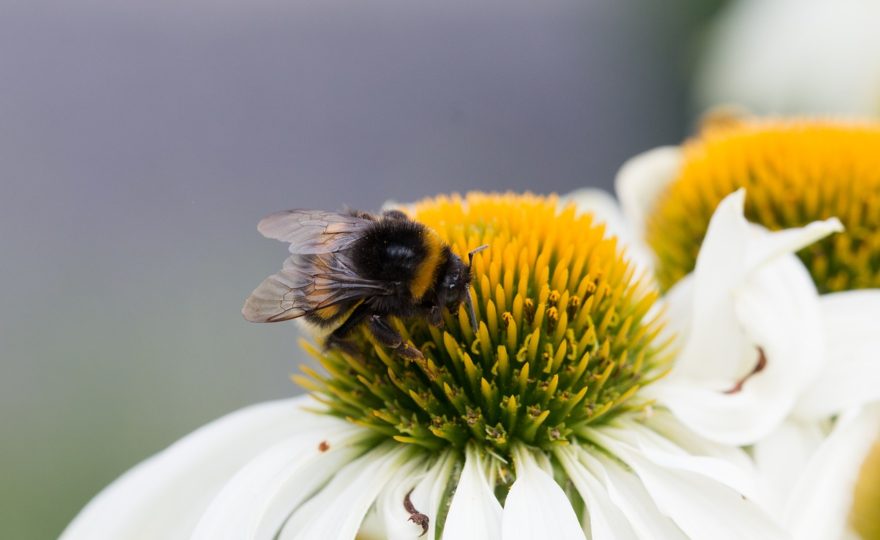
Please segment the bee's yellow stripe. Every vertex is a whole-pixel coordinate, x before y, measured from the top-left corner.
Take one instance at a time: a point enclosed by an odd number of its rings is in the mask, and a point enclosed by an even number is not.
[[[344,312],[340,311],[343,304],[337,304],[325,307],[315,311],[314,314],[324,321],[332,324],[321,326],[313,324],[316,335],[329,335],[347,320],[358,306],[362,304],[364,300],[359,300]],[[311,321],[304,321],[308,323]]]
[[[340,304],[335,304],[320,309],[314,312],[317,316],[324,320],[330,320],[339,313],[340,308]]]
[[[426,227],[424,238],[424,245],[426,249],[426,255],[422,262],[417,267],[409,287],[413,299],[417,301],[421,299],[433,282],[435,273],[441,261],[442,253],[442,249],[444,244],[440,237],[432,230]]]

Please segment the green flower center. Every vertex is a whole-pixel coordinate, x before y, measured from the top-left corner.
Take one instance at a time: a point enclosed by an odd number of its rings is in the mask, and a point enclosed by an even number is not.
[[[295,378],[338,415],[398,441],[434,450],[449,447],[461,448],[473,441],[494,454],[507,457],[512,443],[518,441],[546,449],[577,436],[577,429],[646,404],[633,398],[639,388],[659,376],[669,359],[656,339],[662,324],[648,315],[657,295],[634,276],[634,269],[623,257],[614,239],[604,237],[604,228],[593,224],[590,215],[577,215],[572,206],[559,211],[556,199],[535,196],[471,194],[465,197],[429,199],[414,206],[411,216],[435,230],[460,256],[483,243],[491,247],[476,256],[473,267],[473,291],[479,329],[473,332],[463,305],[456,313],[444,312],[444,328],[437,328],[418,318],[396,321],[399,332],[424,354],[424,360],[409,361],[380,346],[365,329],[352,339],[358,354],[336,351],[323,352],[305,343],[306,349],[323,365],[325,374],[304,367],[306,375]]]
[[[773,230],[802,226],[814,221],[838,216],[846,230],[818,242],[798,252],[821,292],[880,287],[880,124],[866,124],[792,121],[786,122],[748,120],[709,130],[683,146],[684,160],[679,175],[658,201],[647,221],[645,234],[657,257],[657,275],[662,288],[667,289],[692,271],[710,219],[718,203],[727,195],[743,187],[747,189],[746,218]]]

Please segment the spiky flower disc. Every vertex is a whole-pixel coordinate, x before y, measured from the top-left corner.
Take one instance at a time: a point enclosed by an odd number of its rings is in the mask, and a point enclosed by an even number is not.
[[[808,121],[746,120],[709,130],[683,146],[683,164],[678,176],[658,201],[647,221],[645,234],[657,257],[657,275],[662,287],[667,289],[692,270],[710,219],[719,201],[742,186],[747,190],[746,215],[749,220],[774,230],[796,227],[835,216],[844,224],[845,231],[814,244],[799,253],[821,292],[880,287],[880,124]]]
[[[397,321],[402,334],[425,355],[423,361],[409,362],[374,342],[365,330],[354,339],[358,354],[323,352],[306,345],[327,371],[323,375],[305,367],[308,376],[296,379],[325,402],[334,413],[398,441],[432,449],[447,447],[462,448],[472,440],[493,453],[507,456],[515,440],[545,448],[577,436],[575,429],[600,422],[622,411],[645,405],[632,398],[638,389],[658,375],[667,361],[656,341],[660,323],[647,315],[657,296],[640,283],[615,242],[586,215],[577,215],[573,207],[559,209],[557,199],[536,196],[471,194],[466,197],[430,199],[414,205],[410,216],[436,230],[460,257],[484,243],[491,247],[476,256],[473,269],[473,291],[479,329],[472,330],[463,306],[454,314],[445,313],[445,328],[434,328],[421,318]]]

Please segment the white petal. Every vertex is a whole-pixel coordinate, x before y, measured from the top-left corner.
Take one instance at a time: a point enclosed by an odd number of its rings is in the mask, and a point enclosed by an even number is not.
[[[411,500],[417,509],[429,516],[430,520],[426,538],[435,538],[441,506],[446,502],[445,498],[447,494],[448,485],[454,470],[459,461],[456,453],[449,451],[431,467],[412,493]]]
[[[817,292],[810,276],[792,252],[840,228],[836,220],[817,222],[801,228],[772,233],[749,224],[743,216],[744,191],[740,190],[723,199],[712,218],[692,276],[693,284],[682,288],[682,292],[691,294],[692,308],[686,342],[670,377],[647,390],[702,436],[721,442],[736,445],[750,444],[771,432],[791,411],[798,395],[814,380],[824,361]],[[762,371],[749,377],[739,392],[726,393],[752,372],[757,364],[759,347],[764,351],[767,364]],[[681,304],[687,300],[685,293],[672,298],[678,319],[682,319]]]
[[[856,415],[842,418],[832,433],[811,459],[794,490],[785,512],[786,523],[795,539],[802,540],[842,538],[852,502],[853,492],[860,467],[871,445],[880,434],[880,404],[875,404]]]
[[[485,468],[477,450],[470,446],[466,450],[465,462],[451,503],[444,527],[443,540],[480,540],[500,538],[502,509],[490,485]]]
[[[355,540],[387,540],[385,528],[385,523],[383,519],[379,514],[376,503],[369,510],[365,516],[355,537]]]
[[[377,518],[376,523],[380,527],[374,531],[366,530],[362,526],[358,532],[358,537],[382,538],[386,540],[395,540],[414,539],[422,534],[422,528],[410,519],[411,515],[406,509],[404,505],[407,496],[425,473],[425,464],[413,462],[406,464],[397,470],[378,496],[373,507]],[[421,511],[421,508],[413,504],[416,511]]]
[[[755,346],[763,349],[767,362],[765,369],[749,379],[745,386],[757,394],[783,391],[789,389],[793,396],[800,392],[814,380],[826,359],[817,291],[810,276],[800,261],[793,254],[788,254],[752,273],[737,296],[735,308],[739,322],[748,338]]]
[[[577,445],[557,448],[556,455],[569,477],[584,499],[590,517],[592,538],[599,540],[612,540],[636,538],[674,540],[688,538],[667,516],[663,515],[636,475],[620,466],[601,452],[588,450]]]
[[[233,413],[204,426],[174,444],[167,449],[135,467],[106,488],[83,509],[62,535],[63,540],[187,538],[212,499],[235,473],[256,455],[275,443],[295,435],[306,427],[325,420],[322,416],[301,410],[301,405],[313,403],[307,397],[300,397],[252,406]]]
[[[399,471],[377,500],[376,507],[383,526],[383,538],[390,540],[414,539],[419,537],[434,538],[438,513],[449,479],[457,460],[454,451],[446,451],[427,466],[422,466],[420,471]],[[410,519],[411,515],[404,506],[404,501],[408,494],[410,503],[416,511],[428,517],[428,527],[427,531]]]
[[[691,359],[694,364],[703,359],[706,369],[715,368],[715,372],[695,375],[687,379],[669,382],[690,388],[665,388],[663,401],[688,425],[706,437],[728,444],[741,445],[753,443],[770,433],[791,413],[798,395],[812,383],[825,361],[817,293],[811,279],[802,265],[792,254],[751,273],[736,293],[733,306],[735,323],[717,320],[716,325],[734,325],[732,329],[740,335],[727,337],[736,340],[742,361],[715,351],[729,347],[716,332],[713,342],[705,340],[708,330],[694,330],[690,335],[689,346],[681,357]],[[753,370],[758,360],[758,346],[763,351],[766,365],[761,372],[750,376],[738,392],[726,393]],[[730,309],[730,306],[717,306],[716,309]]]
[[[686,451],[673,441],[666,438],[631,418],[623,417],[618,419],[611,425],[604,427],[600,430],[586,430],[587,436],[603,441],[611,440],[617,449],[624,445],[632,452],[643,456],[652,462],[665,468],[689,471],[712,479],[731,488],[735,491],[751,498],[757,497],[759,493],[757,476],[751,462],[739,456],[734,461],[715,456],[728,454],[720,449],[709,452],[709,455],[695,455]],[[712,445],[710,441],[705,441],[706,446]]]
[[[880,290],[870,289],[823,295],[820,300],[821,312],[824,329],[828,362],[821,373],[799,402],[798,414],[807,417],[826,417],[867,402],[880,400],[880,362],[877,355],[880,350],[880,332],[877,327],[880,316]]]
[[[750,225],[751,235],[745,267],[747,271],[753,270],[762,265],[773,262],[776,258],[793,253],[833,233],[844,231],[843,226],[837,218],[832,218],[825,220],[812,222],[803,227],[770,232],[760,226]],[[740,212],[744,201],[744,197],[740,205]]]
[[[516,473],[516,479],[507,496],[502,517],[502,539],[507,540],[538,540],[546,538],[565,540],[584,540],[585,536],[570,501],[555,480],[539,466],[534,457],[525,447],[519,445],[514,447],[513,454]]]
[[[775,515],[781,515],[787,500],[796,484],[804,473],[808,461],[825,437],[825,430],[816,422],[805,423],[790,419],[781,424],[775,431],[754,445],[752,452],[756,466],[760,473],[759,477],[762,483],[762,503]]]
[[[658,304],[665,307],[665,323],[663,339],[672,339],[674,349],[681,350],[688,341],[691,328],[693,324],[694,284],[693,273],[679,281],[662,296]]]
[[[308,540],[312,539],[341,540],[353,540],[366,514],[380,493],[398,470],[419,464],[413,460],[411,448],[396,444],[388,444],[374,448],[336,473],[330,482],[316,495],[294,512],[280,533],[279,540]]]
[[[658,384],[651,394],[672,410],[677,417],[690,428],[705,437],[723,444],[748,444],[772,431],[784,418],[793,403],[791,399],[776,399],[771,395],[766,399],[750,391],[745,391],[728,395],[717,390],[696,385],[683,384]],[[768,402],[772,405],[773,416],[766,416],[764,408]]]
[[[585,453],[581,448],[572,446],[558,448],[555,453],[566,473],[585,502],[589,518],[590,538],[598,540],[629,540],[638,538],[626,515],[611,501],[607,489],[581,461],[581,454]]]
[[[619,171],[615,183],[615,188],[622,207],[623,213],[631,225],[635,237],[640,238],[644,237],[646,218],[651,212],[658,199],[666,188],[678,175],[682,160],[680,148],[669,146],[656,148],[638,155],[628,160]]]
[[[318,429],[309,429],[268,449],[251,461],[225,485],[206,511],[192,536],[192,540],[236,540],[256,538],[273,539],[289,515],[318,488],[347,463],[365,450],[361,443],[370,437],[370,431],[327,416],[328,425]]]
[[[753,470],[753,462],[746,452],[739,448],[717,443],[698,435],[683,424],[668,411],[663,409],[654,409],[643,423],[652,431],[670,441],[674,441],[675,445],[687,454],[697,456],[706,456],[716,458],[733,465],[740,470]]]
[[[581,461],[598,477],[602,480],[612,500],[626,516],[638,534],[639,538],[661,538],[665,540],[672,540],[680,538],[687,538],[678,526],[667,516],[662,514],[638,477],[630,471],[624,470],[618,463],[599,452],[592,455],[581,449]]]
[[[660,462],[653,460],[656,456],[642,451],[616,439],[619,433],[609,436],[603,430],[585,430],[590,439],[595,441],[610,453],[628,465],[639,477],[661,512],[669,517],[691,538],[732,539],[760,538],[765,539],[786,538],[784,534],[762,510],[735,490],[709,476],[693,472],[679,463]],[[666,449],[658,448],[662,453]]]

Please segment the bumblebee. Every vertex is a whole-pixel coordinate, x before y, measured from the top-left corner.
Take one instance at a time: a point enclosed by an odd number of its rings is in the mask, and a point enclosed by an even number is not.
[[[276,322],[301,318],[326,332],[325,347],[349,348],[346,339],[355,327],[364,323],[379,342],[407,358],[420,358],[422,353],[404,341],[389,321],[390,317],[425,317],[431,325],[442,326],[442,308],[453,310],[465,303],[472,327],[477,328],[470,290],[472,260],[475,253],[488,247],[484,245],[471,252],[466,265],[433,230],[396,210],[387,211],[378,216],[359,211],[340,213],[315,210],[290,210],[272,214],[260,221],[258,229],[265,237],[290,243],[291,256],[287,258],[281,271],[265,279],[246,300],[242,312],[246,320],[254,322]]]

